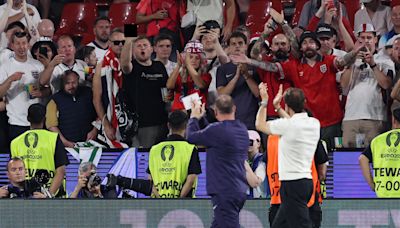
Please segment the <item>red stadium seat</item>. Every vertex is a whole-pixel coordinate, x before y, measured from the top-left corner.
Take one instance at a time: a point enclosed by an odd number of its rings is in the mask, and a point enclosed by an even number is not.
[[[60,24],[56,32],[57,36],[67,34],[77,36],[82,36],[86,33],[93,33],[93,25],[98,15],[97,12],[97,8],[95,3],[70,3],[65,5],[62,12]]]
[[[112,4],[110,7],[108,15],[111,21],[111,26],[112,28],[119,27],[123,27],[124,24],[130,24],[135,22],[136,13],[136,9],[137,3],[120,3],[116,4]]]
[[[392,0],[390,6],[391,4],[391,8],[392,7],[399,5],[400,5],[400,0]]]
[[[116,3],[118,4],[113,4],[110,6],[109,13],[108,15],[111,21],[111,28],[120,27],[122,28],[124,24],[130,24],[135,23],[137,10],[136,11],[137,3]],[[139,24],[138,27],[138,34],[141,35],[146,33],[146,24]]]
[[[251,31],[251,35],[258,32],[262,32],[263,30],[264,25],[267,20],[267,18],[265,14],[265,10],[269,0],[255,0],[251,1],[248,13],[248,16],[246,24]]]
[[[96,3],[97,6],[108,6],[110,5],[112,1],[110,0],[84,0],[84,3]]]

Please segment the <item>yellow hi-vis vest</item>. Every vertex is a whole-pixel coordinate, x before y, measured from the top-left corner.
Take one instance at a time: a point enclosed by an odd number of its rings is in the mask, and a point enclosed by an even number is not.
[[[50,179],[46,184],[46,188],[49,188],[52,182],[55,175],[55,168],[54,157],[56,145],[58,134],[53,132],[48,131],[43,129],[36,129],[27,131],[16,138],[11,142],[11,157],[21,157],[24,162],[27,174],[27,178],[28,180],[35,176],[36,172],[39,170],[46,172],[48,172]],[[65,183],[64,185],[64,191],[65,189]]]
[[[166,141],[153,146],[150,151],[149,158],[149,169],[155,186],[161,198],[179,198],[182,189],[188,175],[188,169],[193,150],[195,146],[184,141]],[[196,180],[192,189],[194,195],[197,184],[197,180]]]
[[[372,140],[370,147],[371,147],[373,161],[373,177],[375,185],[375,191],[377,196],[381,198],[390,197],[396,198],[400,197],[400,133],[400,129],[396,129],[384,133],[377,136]]]

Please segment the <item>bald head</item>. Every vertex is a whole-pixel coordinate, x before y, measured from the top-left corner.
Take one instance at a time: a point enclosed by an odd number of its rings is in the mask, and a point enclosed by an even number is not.
[[[53,39],[54,32],[55,30],[54,25],[52,21],[48,19],[43,19],[38,25],[38,30],[41,38],[42,37],[48,37],[52,39]]]
[[[235,105],[234,104],[232,97],[228,95],[226,95],[222,94],[224,95],[219,95],[217,99],[216,100],[215,105],[219,113],[224,114],[231,114],[235,111],[234,108]]]
[[[290,46],[289,39],[283,34],[278,34],[273,37],[271,45],[271,50],[275,57],[278,59],[286,60],[288,58],[290,50]]]

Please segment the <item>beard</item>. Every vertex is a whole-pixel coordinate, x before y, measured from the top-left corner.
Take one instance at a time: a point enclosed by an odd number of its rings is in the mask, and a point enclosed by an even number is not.
[[[316,56],[317,55],[317,51],[313,49],[307,48],[304,53],[304,56],[307,58],[312,58]]]
[[[284,51],[279,49],[279,50],[274,53],[275,58],[279,61],[277,62],[285,61],[287,60],[289,56],[287,52]]]

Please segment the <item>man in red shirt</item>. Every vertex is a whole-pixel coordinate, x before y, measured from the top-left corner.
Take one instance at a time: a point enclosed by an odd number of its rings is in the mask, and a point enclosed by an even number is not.
[[[271,55],[261,56],[261,46],[269,36],[270,34],[274,32],[272,24],[272,18],[265,23],[263,32],[251,50],[251,58],[271,62],[278,62],[282,63],[294,58],[290,54],[291,48],[290,41],[285,35],[281,33],[277,34],[272,38],[270,47]],[[259,67],[258,72],[261,81],[267,84],[268,90],[269,99],[267,111],[267,118],[270,120],[274,119],[279,118],[278,113],[274,109],[272,100],[278,92],[280,86],[282,83],[284,91],[285,90],[293,85],[291,83],[287,78],[280,77],[279,73],[267,71],[260,68]],[[283,108],[285,104],[282,98],[281,105]]]
[[[349,53],[342,57],[330,56],[321,56],[318,52],[320,44],[315,34],[309,31],[306,31],[301,35],[299,44],[302,55],[300,59],[291,60],[286,62],[280,63],[262,62],[249,59],[245,56],[241,56],[234,60],[253,65],[270,72],[278,72],[280,77],[289,79],[297,87],[303,90],[307,101],[306,107],[312,114],[316,118],[320,121],[321,127],[321,139],[327,142],[328,148],[332,148],[334,144],[334,137],[341,136],[341,122],[343,118],[343,111],[340,106],[339,93],[336,83],[335,75],[338,70],[354,62],[356,56],[361,47],[359,46]]]

